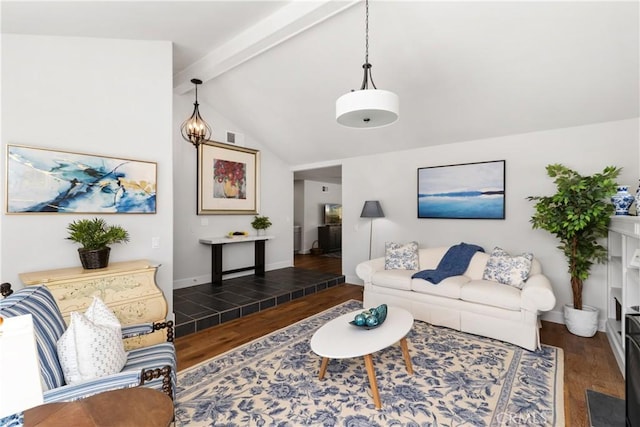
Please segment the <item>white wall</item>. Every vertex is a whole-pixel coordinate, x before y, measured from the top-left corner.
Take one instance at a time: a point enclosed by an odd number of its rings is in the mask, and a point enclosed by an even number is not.
[[[211,281],[211,247],[198,243],[200,237],[222,237],[230,231],[248,231],[255,234],[250,224],[253,219],[253,215],[197,215],[196,210],[197,162],[197,151],[194,146],[181,138],[179,131],[180,124],[193,112],[194,93],[174,97],[174,167],[176,172],[174,176],[174,198],[173,202],[174,214],[174,288],[180,288]],[[276,237],[266,243],[266,271],[293,266],[293,175],[288,165],[284,163],[265,147],[265,143],[245,133],[244,146],[259,150],[261,158],[260,175],[261,188],[259,214],[268,216],[273,224],[266,233]],[[252,243],[238,243],[224,246],[223,253],[223,269],[227,270],[254,265],[254,247]],[[200,108],[201,115],[213,129],[212,140],[225,141],[226,131],[244,132],[239,127],[232,123],[221,114],[202,102]],[[224,277],[227,278],[254,273],[250,271]]]
[[[349,283],[362,283],[355,274],[355,265],[368,258],[369,221],[358,218],[363,202],[368,199],[379,200],[387,217],[373,221],[373,257],[384,256],[384,241],[418,241],[421,247],[452,245],[462,241],[481,245],[489,252],[495,245],[513,253],[531,251],[541,262],[545,273],[551,281],[558,301],[554,311],[543,316],[549,320],[562,322],[562,305],[572,301],[565,257],[557,248],[555,237],[543,230],[532,230],[529,220],[533,212],[533,203],[526,200],[526,196],[551,194],[556,190],[551,178],[547,178],[545,166],[552,163],[562,163],[584,175],[598,172],[608,165],[624,167],[618,183],[629,184],[634,193],[638,182],[639,164],[639,119],[632,119],[586,126],[502,137],[343,160],[343,269]],[[416,194],[417,168],[423,167],[506,159],[506,220],[492,220],[417,219],[417,198]],[[605,310],[606,268],[602,264],[593,267],[591,277],[585,282],[583,302]]]
[[[4,155],[7,144],[14,144],[157,162],[157,214],[101,215],[109,223],[122,225],[130,231],[131,241],[127,244],[113,245],[110,261],[146,259],[161,263],[157,279],[172,312],[173,236],[171,231],[173,218],[172,153],[172,47],[170,42],[111,40],[101,39],[12,35],[2,34],[2,146]],[[1,218],[1,262],[2,280],[11,282],[16,289],[22,287],[18,273],[80,266],[76,244],[65,239],[67,224],[76,219],[97,216],[88,214],[46,214],[12,215],[3,214]],[[151,237],[160,237],[160,249],[151,249]],[[5,180],[5,164],[3,160],[1,177]],[[2,185],[1,190],[3,194],[7,185]]]
[[[294,225],[299,226],[304,222],[304,213],[305,205],[304,201],[305,197],[304,190],[304,180],[294,180]]]
[[[303,181],[304,194],[303,219],[300,224],[302,228],[302,236],[301,249],[300,253],[305,254],[309,253],[314,241],[318,240],[318,226],[324,225],[324,204],[329,203],[333,203],[342,204],[342,186],[338,184],[307,180]],[[323,191],[324,187],[328,191]]]

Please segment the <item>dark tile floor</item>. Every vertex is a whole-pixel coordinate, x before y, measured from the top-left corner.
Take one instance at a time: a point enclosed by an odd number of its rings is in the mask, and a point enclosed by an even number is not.
[[[231,320],[290,301],[345,282],[345,276],[312,270],[291,267],[266,272],[264,277],[252,275],[223,280],[223,284],[215,287],[210,284],[205,284],[174,290],[173,297],[173,303],[176,323],[175,334],[179,337]]]

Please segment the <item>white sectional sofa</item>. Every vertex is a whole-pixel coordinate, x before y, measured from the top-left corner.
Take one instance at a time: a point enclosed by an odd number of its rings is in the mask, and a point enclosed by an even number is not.
[[[364,306],[369,307],[384,304],[403,307],[412,313],[416,319],[470,333],[493,338],[512,343],[532,351],[539,348],[539,313],[553,309],[556,301],[550,282],[543,274],[540,263],[533,257],[528,277],[521,288],[482,279],[490,254],[476,251],[463,275],[449,277],[434,285],[427,280],[410,277],[418,270],[385,270],[385,258],[379,258],[360,263],[356,268],[356,273],[364,282]],[[419,269],[436,269],[449,247],[418,249]]]

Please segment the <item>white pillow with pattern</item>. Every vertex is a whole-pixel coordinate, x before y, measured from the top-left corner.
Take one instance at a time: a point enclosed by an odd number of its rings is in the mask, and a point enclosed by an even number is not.
[[[419,270],[418,243],[414,241],[408,243],[402,244],[391,242],[385,242],[385,270]]]
[[[495,247],[492,252],[484,270],[483,277],[484,280],[491,280],[521,289],[529,275],[533,258],[533,254],[529,253],[524,253],[517,256],[512,256],[501,248]]]
[[[112,311],[98,298],[94,296],[94,301],[84,314],[72,312],[70,325],[58,341],[57,346],[58,355],[65,379],[67,384],[73,384],[117,373],[121,371],[127,360],[127,355],[124,349],[120,323]]]

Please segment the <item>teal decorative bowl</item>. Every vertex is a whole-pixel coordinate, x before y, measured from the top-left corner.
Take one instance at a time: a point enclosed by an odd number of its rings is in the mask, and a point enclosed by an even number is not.
[[[348,322],[351,324],[359,328],[366,329],[374,329],[378,327],[383,324],[386,318],[387,314],[387,304],[382,304],[382,305],[365,310],[361,313],[357,314],[352,321]]]

